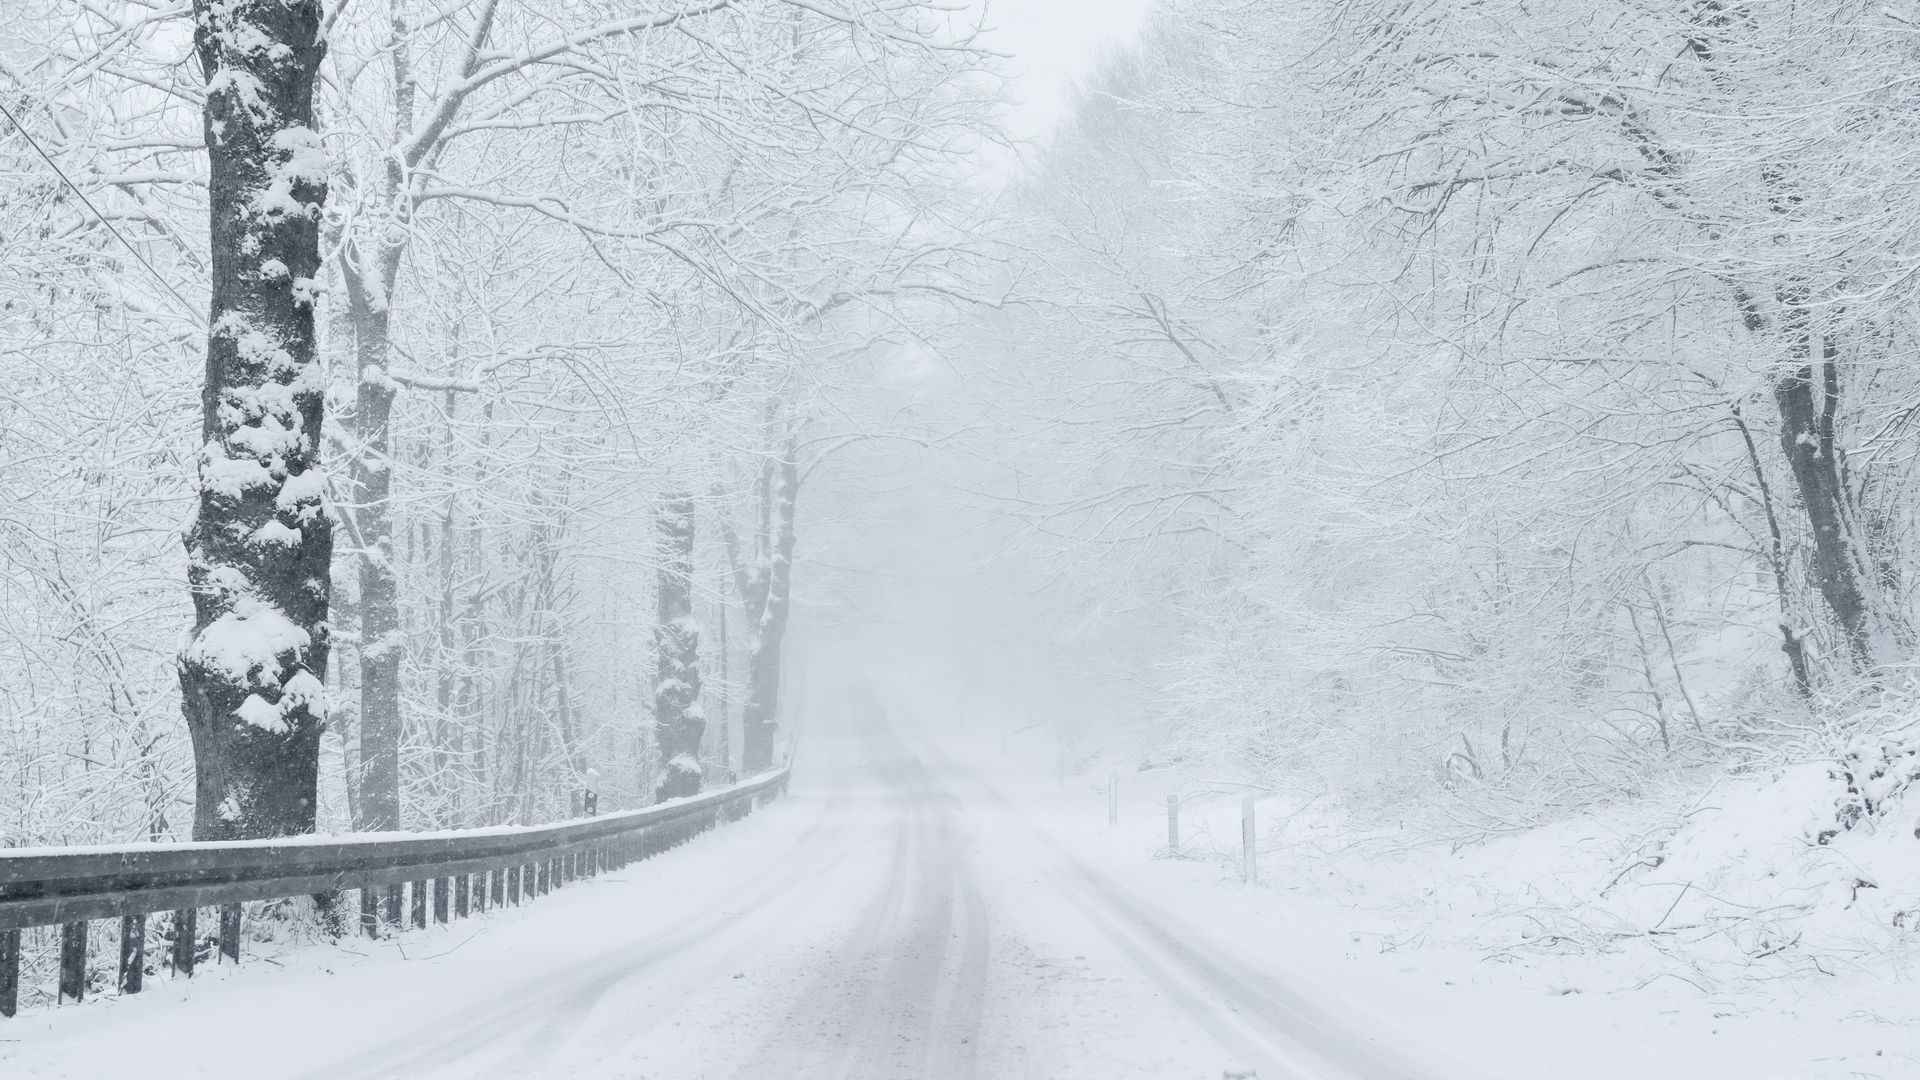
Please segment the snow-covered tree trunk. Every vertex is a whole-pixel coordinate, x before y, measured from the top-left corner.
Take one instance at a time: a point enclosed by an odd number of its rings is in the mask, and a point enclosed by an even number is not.
[[[319,458],[324,389],[316,361],[313,303],[318,262],[318,219],[326,191],[327,161],[313,124],[312,96],[323,49],[320,0],[195,0],[195,46],[207,82],[203,129],[210,163],[211,301],[196,517],[185,535],[195,622],[179,663],[183,710],[196,755],[196,839],[252,838],[312,831],[315,823],[319,742],[323,729],[332,541]]]
[[[464,776],[460,774],[465,758],[465,718],[456,710],[460,645],[458,637],[459,616],[456,594],[456,561],[458,497],[450,492],[439,515],[435,548],[438,589],[435,614],[437,645],[436,658],[436,699],[440,737],[435,739],[436,769],[445,779],[447,799],[446,819],[456,827],[467,825],[464,802]],[[444,422],[440,446],[441,468],[450,467],[455,451],[453,425],[458,409],[458,396],[451,390],[444,392]]]
[[[352,467],[356,532],[364,548],[359,559],[360,669],[360,727],[361,783],[357,829],[390,830],[400,828],[400,665],[403,653],[397,580],[395,576],[391,490],[391,416],[396,387],[384,375],[389,346],[389,316],[379,293],[356,281],[357,275],[349,273],[349,296],[354,309],[359,375],[355,408],[356,444]]]
[[[716,653],[718,668],[718,708],[719,714],[715,752],[715,758],[727,782],[731,783],[735,776],[731,734],[732,714],[730,681],[732,677],[731,670],[728,606],[725,596],[726,583],[723,576],[714,607],[714,618],[718,633],[718,647]]]
[[[392,411],[399,387],[388,373],[392,341],[391,300],[398,281],[410,204],[403,194],[407,179],[398,157],[385,160],[378,214],[370,228],[350,233],[343,270],[356,344],[355,445],[352,464],[356,532],[362,547],[359,565],[361,781],[358,829],[388,830],[401,828],[400,778],[402,637],[395,563],[392,493]],[[392,139],[403,142],[412,132],[415,91],[410,52],[411,35],[405,15],[396,12],[392,20],[392,64],[395,88]]]
[[[774,738],[777,728],[783,647],[790,606],[793,555],[796,543],[795,514],[799,480],[796,441],[790,432],[783,456],[777,465],[778,480],[763,502],[768,533],[768,562],[764,572],[764,591],[749,655],[748,696],[743,709],[743,766],[749,774],[772,767]]]
[[[654,692],[654,713],[657,747],[665,774],[655,793],[658,801],[699,793],[703,773],[699,755],[705,724],[700,704],[699,633],[693,616],[694,500],[688,492],[663,494],[657,509],[658,604],[655,637],[658,666]]]

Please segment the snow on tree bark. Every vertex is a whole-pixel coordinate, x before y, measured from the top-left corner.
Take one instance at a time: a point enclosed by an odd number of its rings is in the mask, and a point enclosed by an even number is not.
[[[354,423],[356,442],[351,471],[356,500],[355,529],[363,548],[359,559],[361,779],[359,829],[384,830],[401,828],[400,747],[402,734],[400,668],[404,652],[395,564],[392,492],[392,412],[399,388],[387,370],[392,344],[391,300],[397,285],[412,203],[398,156],[386,160],[378,208],[367,228],[350,231],[343,261],[343,273],[355,335],[356,388]],[[415,87],[411,64],[409,23],[397,13],[392,20],[393,45],[391,59],[395,89],[391,122],[393,142],[402,143],[412,135]]]
[[[359,559],[361,752],[360,830],[400,829],[400,665],[403,652],[397,579],[394,571],[393,516],[391,497],[391,415],[396,389],[385,373],[389,324],[387,311],[369,303],[364,287],[349,285],[349,295],[354,309],[359,371],[355,411],[358,442],[351,471],[356,500],[355,525],[364,548]]]
[[[194,837],[205,841],[311,832],[315,821],[319,741],[325,722],[323,682],[327,663],[332,528],[322,504],[325,481],[318,459],[324,393],[315,353],[313,300],[319,259],[318,220],[326,192],[327,160],[313,126],[312,96],[323,49],[319,0],[196,0],[194,42],[206,79],[204,134],[210,164],[211,316],[202,403],[203,423],[196,516],[185,535],[195,621],[179,662],[184,717],[194,746],[196,789]]]
[[[655,637],[658,666],[654,694],[656,742],[666,775],[656,789],[657,801],[698,794],[703,776],[699,755],[705,724],[700,705],[699,632],[692,613],[692,582],[695,532],[693,497],[687,492],[662,495],[656,513],[658,569],[658,605]]]
[[[715,757],[724,777],[730,783],[736,775],[733,765],[731,730],[732,716],[730,682],[731,678],[728,606],[725,596],[725,582],[723,577],[714,607],[714,618],[718,633],[718,646],[716,653],[719,680],[718,687],[719,718],[715,750]]]
[[[773,741],[777,729],[783,645],[790,607],[792,562],[796,544],[795,513],[799,482],[796,437],[790,429],[777,470],[778,482],[762,499],[768,554],[763,570],[759,609],[749,613],[756,618],[749,657],[748,696],[743,709],[743,766],[749,774],[769,769],[773,763]]]
[[[1846,481],[1844,455],[1834,435],[1840,395],[1836,341],[1825,335],[1816,343],[1805,305],[1792,292],[1783,298],[1787,314],[1783,320],[1791,359],[1787,371],[1773,379],[1772,390],[1781,418],[1780,441],[1796,482],[1813,537],[1813,569],[1818,587],[1838,623],[1855,667],[1870,672],[1882,663],[1881,637],[1869,590],[1872,575],[1854,521],[1853,494]],[[1815,388],[1816,367],[1820,381],[1818,401]]]

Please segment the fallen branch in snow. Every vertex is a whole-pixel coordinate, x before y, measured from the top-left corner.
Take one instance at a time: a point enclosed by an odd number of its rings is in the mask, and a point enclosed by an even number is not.
[[[1623,868],[1610,879],[1608,883],[1599,890],[1598,896],[1603,897],[1629,873],[1636,869],[1645,868],[1657,868],[1664,863],[1664,856],[1656,854],[1637,861]]]

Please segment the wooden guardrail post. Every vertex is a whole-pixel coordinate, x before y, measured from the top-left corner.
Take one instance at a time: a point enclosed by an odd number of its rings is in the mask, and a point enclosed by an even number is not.
[[[412,925],[418,929],[424,929],[427,924],[427,882],[422,879],[413,881],[410,885],[411,903],[411,917]]]
[[[449,894],[450,882],[448,878],[443,876],[436,876],[433,880],[432,891],[434,922],[444,926],[449,920]]]
[[[142,991],[145,959],[146,916],[142,915],[125,915],[121,921],[121,943],[118,974],[118,987],[122,993],[138,993]]]
[[[196,960],[196,942],[197,908],[185,908],[174,911],[172,920],[173,936],[171,962],[175,975],[192,976]]]
[[[57,999],[82,1000],[85,991],[88,927],[86,920],[64,923],[61,928],[60,957]]]
[[[379,934],[379,899],[377,886],[363,884],[359,890],[359,916],[361,932],[368,938],[377,938]]]
[[[387,886],[384,898],[383,922],[389,931],[401,928],[403,924],[404,906],[404,885],[398,881]]]
[[[229,961],[237,964],[240,957],[240,936],[242,920],[242,905],[237,903],[220,905],[220,954]]]
[[[21,941],[21,930],[0,931],[0,1016],[11,1017],[17,1013]]]
[[[454,917],[459,919],[468,917],[470,912],[470,893],[472,874],[463,872],[454,878]]]

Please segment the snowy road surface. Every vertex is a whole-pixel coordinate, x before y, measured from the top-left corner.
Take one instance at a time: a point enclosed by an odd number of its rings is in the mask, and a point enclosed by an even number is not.
[[[157,987],[144,997],[39,1013],[9,1027],[0,1072],[10,1076],[101,1077],[143,1060],[170,1076],[365,1078],[1007,1077],[1406,1078],[1432,1076],[1393,1048],[1379,1019],[1325,1007],[1315,986],[1291,985],[1246,963],[1216,939],[1135,895],[1030,822],[976,774],[876,721],[857,729],[812,731],[788,801],[691,845],[528,907],[370,947],[360,956],[321,946],[294,953],[283,971],[262,962]]]

